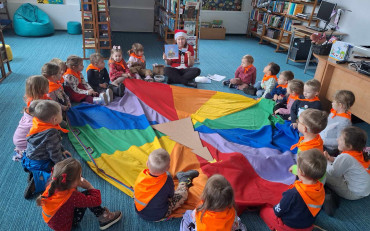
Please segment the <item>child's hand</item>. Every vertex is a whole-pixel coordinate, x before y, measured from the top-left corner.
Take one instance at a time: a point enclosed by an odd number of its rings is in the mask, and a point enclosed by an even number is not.
[[[167,57],[165,53],[163,53],[163,59],[166,60],[167,60]]]
[[[186,51],[185,53],[185,55],[186,53],[189,58],[191,56],[191,52],[190,51]]]
[[[273,97],[273,99],[275,102],[278,98],[278,95],[276,93]]]
[[[62,154],[63,154],[64,158],[67,158],[72,157],[71,153],[69,151],[65,150]]]
[[[90,190],[88,189],[94,189],[94,188],[89,181],[88,181],[82,177],[81,178],[81,179],[78,186],[84,189]]]
[[[296,123],[292,123],[291,126],[295,129],[297,129],[298,124]]]
[[[71,104],[70,101],[67,105],[68,108],[67,111],[70,107],[71,109]]]
[[[334,161],[335,158],[329,155],[330,154],[326,151],[323,152],[323,153],[327,160],[331,162],[335,162]]]
[[[88,95],[93,95],[95,91],[93,89],[89,89],[88,91]]]
[[[102,88],[107,88],[108,86],[108,84],[107,83],[103,83],[98,85]]]
[[[280,94],[277,98],[278,100],[282,100],[283,98],[282,94],[281,96]]]
[[[275,114],[278,114],[279,113],[279,109],[278,108],[275,112]]]
[[[293,166],[292,166],[289,168],[289,172],[292,173],[293,170]]]

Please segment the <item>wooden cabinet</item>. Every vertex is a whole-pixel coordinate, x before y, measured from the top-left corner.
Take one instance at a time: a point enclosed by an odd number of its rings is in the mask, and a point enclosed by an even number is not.
[[[2,43],[0,49],[0,67],[1,75],[0,82],[4,80],[12,71],[11,70],[8,58],[6,51],[6,45],[4,39],[3,33],[2,31],[4,27],[2,26],[0,26],[0,42]],[[6,71],[5,66],[6,64],[8,71]]]

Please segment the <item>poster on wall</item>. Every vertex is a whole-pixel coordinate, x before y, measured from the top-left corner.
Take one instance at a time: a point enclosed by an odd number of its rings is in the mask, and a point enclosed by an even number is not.
[[[227,11],[241,11],[241,1],[243,0],[202,0],[203,6],[202,4],[202,9],[204,10],[208,10]]]
[[[42,4],[63,4],[63,0],[37,0],[37,3]]]

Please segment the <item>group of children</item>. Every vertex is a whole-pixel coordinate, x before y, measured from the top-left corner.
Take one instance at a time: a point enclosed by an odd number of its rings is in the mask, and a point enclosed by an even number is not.
[[[72,102],[85,101],[89,103],[106,104],[112,101],[114,96],[123,96],[125,88],[122,82],[127,78],[135,78],[153,82],[151,71],[146,69],[143,48],[140,44],[134,44],[129,52],[130,58],[127,65],[123,59],[120,47],[113,47],[109,64],[109,74],[105,67],[104,60],[100,54],[91,54],[90,59],[91,63],[87,68],[87,83],[81,73],[84,68],[82,58],[72,55],[64,62],[59,59],[54,59],[42,66],[41,74],[27,78],[25,98],[27,105],[13,138],[16,147],[14,158],[22,161],[22,166],[29,174],[27,187],[24,195],[27,200],[40,191],[43,194],[37,198],[37,204],[42,207],[44,221],[54,230],[67,230],[79,223],[87,207],[95,214],[103,231],[121,219],[122,212],[111,212],[106,208],[101,207],[100,191],[94,188],[81,174],[81,165],[61,144],[61,133],[67,133],[65,119]],[[263,80],[256,83],[256,69],[253,65],[253,56],[247,55],[242,58],[242,64],[237,70],[233,79],[224,82],[224,85],[242,90],[253,84],[257,89],[257,96],[275,100],[274,114],[292,122],[292,126],[302,134],[297,144],[292,146],[292,150],[297,148],[297,166],[292,166],[289,170],[299,178],[284,194],[280,202],[272,208],[266,207],[261,209],[260,215],[271,229],[284,230],[308,230],[312,228],[315,218],[325,201],[324,183],[340,196],[353,201],[370,195],[370,163],[368,153],[364,151],[367,139],[366,133],[361,129],[351,126],[351,115],[349,111],[355,100],[354,94],[346,90],[339,90],[334,96],[331,113],[322,112],[319,97],[320,81],[310,80],[305,83],[295,79],[292,71],[282,71],[277,79],[280,68],[276,63],[270,63],[265,67]],[[184,203],[193,179],[200,175],[197,170],[176,173],[179,184],[175,191],[174,181],[168,172],[170,165],[170,155],[163,149],[157,149],[150,154],[147,163],[147,168],[140,173],[134,185],[134,198],[135,210],[144,220],[157,221],[167,217]],[[246,230],[236,213],[233,190],[228,181],[222,175],[213,175],[208,180],[196,209],[185,213],[180,230]],[[76,191],[77,187],[84,188],[84,192]]]

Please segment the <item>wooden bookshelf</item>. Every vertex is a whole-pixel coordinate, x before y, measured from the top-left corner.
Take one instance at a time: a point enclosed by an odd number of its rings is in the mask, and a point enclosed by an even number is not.
[[[1,75],[0,82],[1,82],[8,76],[12,73],[10,66],[8,57],[6,52],[6,48],[3,33],[3,28],[5,28],[5,26],[0,26],[0,41],[2,44],[2,46],[0,48],[0,67]],[[5,66],[7,66],[8,71],[7,72]]]
[[[313,17],[315,13],[316,5],[317,7],[318,0],[313,0],[308,2],[304,1],[288,0],[276,1],[272,1],[269,5],[262,7],[258,7],[260,0],[252,0],[253,11],[250,16],[248,24],[248,34],[254,36],[260,38],[260,44],[264,44],[266,42],[276,45],[275,52],[285,51],[289,49],[289,42],[292,34],[291,30],[293,25],[293,20],[310,25],[314,22],[317,27],[319,21]],[[288,11],[290,4],[302,4],[304,8],[311,8],[307,10],[303,10],[307,16],[307,18],[303,18],[290,14],[286,11],[284,7],[275,7],[274,3],[275,5],[284,3],[288,5]],[[267,36],[268,29],[279,30],[277,38],[271,38]],[[258,26],[261,33],[257,33],[251,29],[253,28],[258,28]],[[279,22],[275,26],[276,22],[275,19],[279,18]],[[255,13],[257,14],[257,18],[252,16],[256,16]],[[296,34],[299,36],[301,34]],[[302,33],[302,37],[304,36]]]

